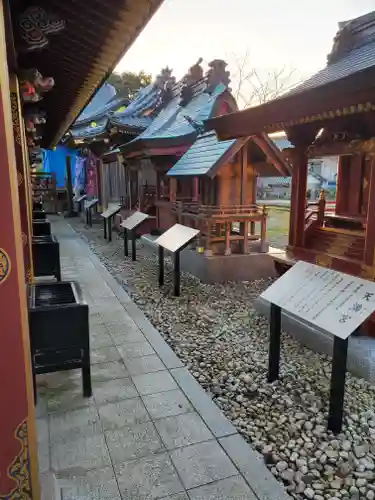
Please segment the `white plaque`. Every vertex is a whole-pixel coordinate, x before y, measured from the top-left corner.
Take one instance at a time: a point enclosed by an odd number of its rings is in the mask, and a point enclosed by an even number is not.
[[[375,310],[375,283],[302,261],[298,261],[289,271],[283,275],[263,293],[260,297],[276,305],[302,319],[343,339],[348,338]]]
[[[158,238],[155,241],[156,244],[174,253],[175,252],[189,243],[192,239],[198,235],[200,231],[180,224],[175,224]]]
[[[112,216],[119,212],[121,208],[121,205],[113,205],[109,207],[108,208],[108,209],[102,213],[101,212],[101,216],[104,218],[107,218]]]
[[[149,218],[149,215],[142,212],[137,211],[130,216],[124,220],[122,221],[121,226],[122,227],[129,230],[132,230],[139,226],[142,222]]]

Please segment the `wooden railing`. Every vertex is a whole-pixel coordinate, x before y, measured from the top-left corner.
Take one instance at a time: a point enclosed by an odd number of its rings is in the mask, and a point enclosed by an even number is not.
[[[177,201],[172,204],[171,209],[176,218],[177,222],[196,228],[200,230],[200,244],[204,249],[207,254],[212,254],[213,249],[221,248],[224,244],[224,254],[230,254],[234,248],[238,246],[237,243],[241,241],[242,253],[247,253],[249,244],[249,240],[260,240],[262,248],[265,248],[266,235],[267,213],[265,205],[262,207],[254,204],[244,205],[203,205],[196,202],[189,201],[185,202]],[[255,234],[254,228],[256,222],[260,222],[260,234]],[[233,223],[240,223],[240,231],[233,231]]]
[[[239,219],[243,219],[244,217],[250,220],[254,218],[259,220],[263,217],[267,217],[266,207],[254,204],[244,205],[205,205],[190,201],[185,202],[183,201],[176,201],[172,206],[172,211],[186,215],[190,214],[204,218]]]

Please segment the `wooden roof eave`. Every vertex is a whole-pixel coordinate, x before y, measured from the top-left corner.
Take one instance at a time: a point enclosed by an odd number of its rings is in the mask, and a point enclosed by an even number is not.
[[[145,150],[149,150],[164,149],[169,147],[173,148],[181,146],[181,147],[185,146],[190,145],[196,140],[197,136],[197,132],[193,132],[183,136],[155,138],[139,138],[133,142],[128,143],[120,147],[122,153],[126,156],[133,157],[143,155]]]
[[[233,139],[261,133],[269,133],[276,132],[300,125],[319,122],[323,124],[338,117],[347,116],[375,110],[375,66],[333,82],[275,99],[264,104],[215,118],[205,120],[205,131],[215,130],[219,139],[224,140]]]
[[[60,125],[58,129],[49,142],[49,146],[55,146],[77,117],[83,110],[95,93],[107,79],[121,58],[127,51],[150,19],[162,3],[163,0],[134,0],[129,3],[128,0],[123,2],[123,9],[118,14],[117,20],[114,24],[110,33],[103,44],[101,52],[98,55],[96,62],[82,85],[80,91],[67,111],[65,118]]]
[[[261,134],[259,135],[255,135],[251,137],[251,140],[263,151],[267,158],[269,162],[273,164],[278,171],[280,172],[281,176],[291,176],[291,167],[286,160],[285,157],[279,149],[266,134]]]

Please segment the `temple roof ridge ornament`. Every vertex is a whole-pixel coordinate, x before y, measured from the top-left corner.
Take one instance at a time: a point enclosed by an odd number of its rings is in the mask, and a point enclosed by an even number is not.
[[[188,71],[185,75],[182,80],[182,84],[180,106],[184,106],[188,104],[191,100],[193,98],[194,94],[193,86],[197,83],[202,80],[204,76],[204,72],[201,66],[202,61],[203,63],[203,58],[200,57],[194,65],[190,67]]]
[[[362,46],[375,42],[375,11],[374,11],[352,20],[339,23],[339,28],[334,38],[331,52],[327,55],[327,65],[333,64],[342,58],[350,52]]]
[[[208,64],[209,68],[206,74],[207,83],[207,87],[206,91],[210,93],[214,91],[219,84],[223,84],[230,91],[230,72],[226,70],[227,64],[224,60],[219,59],[215,59]]]
[[[176,82],[176,78],[172,75],[173,71],[173,69],[172,69],[167,66],[165,68],[161,69],[160,73],[156,76],[154,84],[158,89],[163,90],[167,87],[169,87],[173,86]]]

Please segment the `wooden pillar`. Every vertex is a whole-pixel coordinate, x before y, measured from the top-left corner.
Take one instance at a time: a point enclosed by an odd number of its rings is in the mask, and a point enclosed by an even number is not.
[[[243,224],[243,246],[242,250],[244,254],[248,253],[249,232],[249,222],[247,219]]]
[[[102,161],[101,159],[97,159],[96,164],[97,188],[97,191],[99,210],[103,209],[104,211],[103,204],[103,193],[102,174],[104,166]]]
[[[292,171],[291,194],[290,213],[289,236],[289,245],[302,247],[304,238],[305,211],[306,195],[307,182],[308,164],[308,159],[303,149],[298,147],[293,150],[292,159],[293,166]]]
[[[336,185],[336,201],[335,214],[344,214],[345,212],[346,199],[347,187],[347,183],[349,180],[349,176],[347,170],[347,161],[348,157],[344,156],[340,156],[338,162],[338,167]]]
[[[28,315],[25,290],[22,237],[14,139],[13,134],[12,118],[6,50],[3,4],[0,0],[0,56],[1,60],[0,83],[0,223],[1,230],[0,241],[0,293],[1,315],[0,344],[0,406],[1,410],[0,439],[0,498],[9,499],[40,500],[35,429],[35,422],[28,324]]]
[[[199,200],[199,178],[196,176],[194,176],[193,179],[193,190],[192,199],[194,202],[198,202]]]
[[[371,161],[371,169],[369,186],[368,207],[367,212],[366,235],[364,253],[364,264],[371,267],[375,265],[374,259],[375,243],[375,226],[374,222],[375,218],[375,157],[373,157]]]
[[[230,237],[230,231],[231,225],[229,222],[225,222],[225,248],[224,255],[229,255],[231,254]]]
[[[176,178],[171,177],[170,180],[169,186],[170,190],[170,202],[174,202],[176,201],[177,187],[177,182]]]
[[[19,203],[20,205],[20,213],[23,251],[23,255],[25,278],[25,282],[30,283],[33,279],[32,252],[32,237],[29,205],[31,201],[29,198],[28,169],[27,154],[23,127],[24,127],[21,111],[21,107],[18,83],[16,75],[10,75],[10,93],[12,116],[14,141],[16,162]]]
[[[247,142],[243,148],[242,147],[241,162],[241,176],[240,197],[240,204],[244,205],[246,202],[247,174],[248,156],[248,151]]]
[[[156,172],[156,202],[157,202],[161,199],[160,188],[161,187],[160,184],[161,182],[160,177],[160,173],[157,169]],[[160,207],[158,206],[156,206],[156,227],[159,228],[160,226]]]
[[[143,174],[142,165],[140,165],[138,169],[138,209],[143,212],[145,200],[144,199],[144,193],[143,178]]]
[[[66,166],[65,181],[67,197],[67,216],[70,217],[73,215],[73,188],[72,184],[71,165],[71,158],[68,154],[66,157]]]

